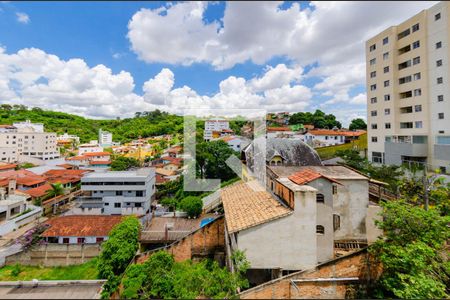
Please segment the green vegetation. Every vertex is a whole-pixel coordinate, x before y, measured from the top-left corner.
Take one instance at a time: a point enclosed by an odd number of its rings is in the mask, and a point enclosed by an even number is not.
[[[234,151],[229,147],[227,143],[221,140],[216,141],[204,142],[197,144],[196,149],[196,156],[197,172],[200,178],[216,178],[224,180],[228,180],[237,176],[226,164],[226,160],[233,154],[240,158],[240,155]]]
[[[17,215],[13,217],[13,219],[19,217],[28,213],[32,211],[32,210],[31,208],[27,208],[27,209]]]
[[[420,298],[425,299],[448,298],[449,294],[446,288],[450,278],[450,263],[448,259],[448,253],[445,247],[446,242],[450,237],[450,231],[447,225],[450,221],[450,216],[441,216],[442,212],[436,209],[425,210],[421,208],[402,201],[383,202],[383,221],[376,224],[384,231],[384,237],[380,239],[371,247],[370,251],[383,266],[382,275],[375,287],[374,296],[378,298]]]
[[[104,287],[102,295],[103,298],[108,298],[117,288],[120,282],[121,276],[134,257],[139,247],[138,237],[139,237],[140,224],[138,219],[133,216],[123,218],[123,221],[114,227],[110,232],[108,240],[102,244],[102,250],[98,258],[97,269],[98,267],[98,278],[108,280]]]
[[[365,130],[367,129],[367,125],[365,121],[363,119],[359,118],[355,119],[353,119],[350,124],[349,129],[350,130]]]
[[[233,257],[237,272],[233,273],[229,272],[226,268],[221,268],[216,261],[206,260],[196,263],[189,260],[179,262],[175,262],[173,257],[168,253],[164,251],[159,251],[151,256],[145,263],[133,265],[128,268],[123,280],[123,291],[120,298],[137,298],[170,299],[220,298],[224,299],[237,298],[236,292],[237,288],[248,287],[248,282],[243,276],[249,265],[243,254],[239,252]]]
[[[43,280],[89,280],[97,278],[97,268],[96,270],[97,259],[95,258],[81,265],[76,265],[56,267],[30,266],[18,265],[20,264],[4,266],[5,267],[0,268],[0,281],[29,281],[34,279]]]
[[[339,145],[330,146],[318,148],[315,149],[319,155],[322,160],[325,160],[333,158],[339,156],[337,153],[339,151],[343,151],[347,150],[354,149],[354,148],[360,151],[364,151],[367,147],[367,134],[364,134],[360,136],[358,140],[355,140],[349,143],[347,143]]]
[[[289,121],[289,125],[304,124],[302,125],[309,124],[313,124],[315,128],[326,128],[331,129],[334,127],[341,128],[342,124],[336,120],[336,117],[332,114],[326,114],[320,110],[316,110],[314,113],[308,112],[301,112],[295,113],[291,115]]]
[[[64,188],[62,184],[60,183],[51,183],[51,189],[47,191],[45,196],[47,200],[64,194]]]
[[[111,170],[114,171],[122,171],[127,170],[133,167],[139,167],[140,164],[138,160],[130,157],[119,156],[113,158],[111,164]]]
[[[189,196],[181,200],[180,205],[181,209],[187,213],[188,217],[195,218],[199,216],[202,212],[203,204],[201,198],[193,196]]]
[[[113,133],[113,137],[114,141],[127,142],[140,136],[145,137],[164,134],[183,133],[183,118],[180,116],[173,115],[157,110],[150,112],[138,112],[134,118],[128,118],[121,120],[94,120],[66,113],[43,110],[35,107],[30,109],[22,105],[14,105],[2,104],[0,107],[0,119],[2,124],[11,124],[14,122],[24,121],[28,119],[34,122],[43,123],[47,131],[54,132],[61,135],[65,132],[79,136],[82,143],[84,143],[98,138],[98,131],[100,128]]]
[[[18,165],[17,166],[16,168],[17,170],[22,169],[26,169],[34,167],[35,167],[37,166],[33,164],[28,162],[24,162],[26,163],[22,163]]]

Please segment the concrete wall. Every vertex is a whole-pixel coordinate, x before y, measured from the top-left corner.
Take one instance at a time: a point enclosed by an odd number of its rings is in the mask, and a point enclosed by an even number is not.
[[[291,215],[257,226],[241,231],[237,235],[237,246],[239,250],[244,250],[249,261],[252,269],[270,269],[281,268],[287,270],[298,270],[310,268],[317,264],[317,253],[316,220],[317,214],[316,197],[315,189],[310,187],[304,192],[296,192],[294,196],[295,198],[295,210]]]
[[[334,232],[334,239],[366,239],[366,235],[365,220],[367,212],[367,208],[369,203],[368,188],[368,180],[344,180],[340,179],[339,181],[343,185],[337,185],[337,193],[334,198],[333,209],[334,213],[340,215],[340,229]]]
[[[378,239],[379,235],[380,237],[383,233],[384,232],[375,225],[375,220],[382,221],[382,216],[379,214],[382,212],[382,208],[380,206],[376,205],[369,205],[367,211],[366,223],[367,241],[369,245],[375,242]]]
[[[354,284],[363,283],[365,278],[376,278],[379,274],[379,267],[372,263],[368,269],[367,260],[369,257],[365,248],[364,250],[345,256],[323,264],[309,270],[295,273],[279,278],[255,287],[251,289],[244,291],[239,295],[240,299],[338,299],[351,298],[354,291],[350,285]],[[336,278],[350,278],[357,277],[361,280],[359,282],[351,281],[320,281],[321,278],[331,279]],[[296,282],[294,280],[305,280],[305,282]],[[290,281],[292,280],[295,284]]]
[[[36,265],[51,266],[61,266],[81,264],[99,255],[101,248],[100,244],[84,245],[70,245],[49,244],[33,247],[33,249],[6,257],[5,265],[12,265],[17,263],[25,265],[31,265],[38,266]]]

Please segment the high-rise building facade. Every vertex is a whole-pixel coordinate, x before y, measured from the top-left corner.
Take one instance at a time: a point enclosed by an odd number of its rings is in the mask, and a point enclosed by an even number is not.
[[[439,169],[444,172],[450,172],[450,63],[450,24],[449,20],[450,10],[450,2],[441,2],[419,13],[402,23],[388,28],[366,42],[366,72],[368,111],[367,110],[369,160],[376,163],[394,164],[411,163],[426,164],[428,168]]]

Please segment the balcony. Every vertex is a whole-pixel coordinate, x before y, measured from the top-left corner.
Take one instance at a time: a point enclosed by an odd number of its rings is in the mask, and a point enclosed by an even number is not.
[[[402,162],[402,156],[424,158],[428,157],[428,147],[427,143],[428,141],[427,136],[387,136],[385,142],[385,156],[386,164],[393,164],[400,165]]]

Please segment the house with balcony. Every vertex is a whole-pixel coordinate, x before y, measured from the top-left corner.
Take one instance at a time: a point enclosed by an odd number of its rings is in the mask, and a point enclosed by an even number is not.
[[[84,214],[121,215],[144,215],[150,211],[150,206],[155,190],[155,168],[143,168],[132,171],[121,171],[95,172],[87,174],[81,179],[81,189],[85,195],[78,198],[78,206],[75,213]]]

